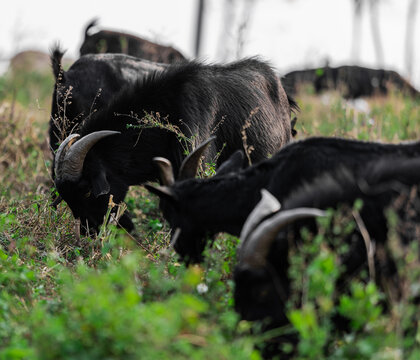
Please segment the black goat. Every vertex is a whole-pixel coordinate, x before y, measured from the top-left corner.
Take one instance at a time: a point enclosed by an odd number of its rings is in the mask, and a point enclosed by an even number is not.
[[[393,209],[399,216],[400,221],[397,229],[403,247],[413,241],[417,241],[420,228],[420,158],[384,160],[366,165],[363,171],[357,176],[347,169],[342,168],[333,173],[325,174],[300,189],[283,201],[279,212],[280,204],[277,199],[264,190],[262,198],[245,223],[241,236],[241,244],[238,254],[239,262],[234,271],[235,289],[234,293],[236,310],[241,314],[242,318],[250,321],[269,319],[265,326],[269,329],[289,324],[286,312],[286,304],[291,295],[291,281],[289,275],[289,257],[293,250],[298,252],[301,242],[300,231],[304,226],[316,235],[318,227],[315,217],[326,215],[323,211],[330,208],[351,211],[357,198],[363,201],[363,208],[353,213],[357,225],[352,232],[344,236],[340,245],[348,244],[348,251],[338,252],[339,261],[343,266],[343,271],[336,283],[336,294],[343,294],[350,279],[365,270],[381,289],[397,300],[402,294],[402,284],[399,280],[397,268],[389,247],[388,236],[388,225],[385,211],[389,208]],[[341,316],[336,315],[333,320],[337,330],[346,330],[349,322]],[[337,245],[329,241],[327,236],[324,241],[334,252]]]
[[[294,95],[300,86],[304,84],[312,84],[317,93],[327,90],[337,90],[342,92],[344,97],[350,99],[364,96],[387,95],[390,86],[393,86],[401,92],[414,98],[419,98],[419,93],[411,84],[395,71],[380,69],[372,69],[364,67],[348,65],[348,66],[331,67],[327,66],[318,68],[292,71],[288,73],[284,76],[282,81],[287,92]]]
[[[65,139],[58,150],[55,157],[56,187],[60,195],[69,205],[75,217],[80,218],[83,225],[95,229],[101,224],[107,208],[109,195],[113,194],[115,203],[122,202],[129,186],[158,178],[157,168],[152,163],[153,157],[168,157],[177,172],[185,155],[185,150],[178,137],[181,133],[198,144],[215,132],[218,140],[212,143],[206,154],[206,161],[214,160],[217,155],[219,164],[235,151],[244,147],[243,137],[246,133],[246,145],[255,148],[250,157],[251,161],[259,161],[274,153],[291,139],[290,111],[294,104],[286,95],[277,76],[266,63],[253,59],[248,59],[225,65],[206,65],[196,62],[168,66],[165,70],[155,72],[132,86],[127,86],[107,108],[95,114],[83,123],[78,132]],[[132,230],[132,224],[127,217],[123,217],[121,225]],[[188,167],[183,167],[180,178],[188,176]]]
[[[369,161],[385,157],[392,158],[416,157],[420,155],[420,143],[394,144],[386,144],[334,138],[310,138],[305,140],[292,143],[286,146],[271,158],[241,171],[226,173],[228,169],[224,169],[224,173],[209,179],[189,179],[168,184],[163,187],[146,186],[150,191],[160,196],[162,212],[174,231],[178,228],[176,242],[173,238],[175,250],[188,261],[197,262],[202,261],[202,253],[206,244],[205,236],[211,236],[219,232],[226,232],[238,236],[247,217],[260,199],[260,190],[265,187],[280,201],[302,184],[327,171],[331,171],[340,166],[347,166],[354,174],[363,169]]]
[[[170,46],[164,46],[130,34],[107,30],[102,30],[93,34],[89,34],[90,30],[98,23],[96,19],[90,22],[87,26],[84,33],[85,37],[80,49],[80,55],[103,53],[121,53],[156,62],[165,63],[172,63],[185,60],[185,57],[177,50]]]

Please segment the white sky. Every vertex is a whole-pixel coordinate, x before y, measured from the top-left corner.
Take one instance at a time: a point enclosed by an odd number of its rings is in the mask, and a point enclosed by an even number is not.
[[[47,51],[56,40],[67,50],[67,56],[77,58],[86,24],[94,17],[100,17],[99,26],[127,32],[176,47],[189,57],[193,56],[195,26],[198,0],[118,0],[88,1],[74,0],[70,2],[55,0],[13,0],[2,6],[0,14],[0,59],[7,59],[18,51],[29,49]],[[332,65],[355,63],[351,56],[353,14],[351,0],[256,0],[247,29],[243,52],[244,56],[259,55],[268,60],[282,73],[307,66],[324,65],[327,57]],[[404,49],[406,18],[408,0],[382,0],[379,10],[379,23],[384,52],[384,67],[406,75],[404,64]],[[235,54],[238,16],[225,22],[223,12],[225,0],[207,0],[203,44],[201,58],[211,61],[221,60],[220,43],[229,49],[231,54]],[[360,60],[359,64],[371,67],[377,67],[371,36],[368,11],[363,16]],[[420,53],[417,45],[415,50],[413,83],[420,87]],[[420,24],[416,24],[414,38],[416,44],[420,44]],[[221,30],[231,24],[231,35],[221,35]],[[247,4],[246,0],[235,0],[240,5]],[[236,15],[241,15],[242,5]],[[416,21],[420,22],[420,13]]]

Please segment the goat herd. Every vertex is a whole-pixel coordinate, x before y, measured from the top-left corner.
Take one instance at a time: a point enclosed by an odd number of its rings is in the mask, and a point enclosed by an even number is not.
[[[316,235],[318,224],[316,218],[325,216],[325,209],[352,208],[356,199],[363,199],[359,222],[364,228],[358,227],[341,239],[349,248],[338,256],[345,269],[339,280],[348,279],[368,268],[368,256],[373,256],[376,283],[385,293],[384,278],[398,284],[398,274],[388,243],[388,225],[384,209],[393,208],[399,214],[402,245],[407,246],[419,236],[420,142],[391,144],[322,137],[291,142],[294,133],[290,114],[298,110],[296,103],[285,92],[278,76],[268,64],[255,58],[246,59],[225,65],[211,65],[185,60],[170,64],[158,63],[123,54],[84,54],[66,72],[61,68],[62,51],[57,47],[50,53],[56,82],[53,97],[49,136],[54,158],[52,173],[59,196],[54,203],[64,200],[81,224],[81,232],[95,233],[103,221],[111,194],[115,203],[123,202],[129,186],[159,180],[160,185],[145,184],[146,188],[160,197],[160,209],[172,228],[171,245],[186,263],[200,262],[207,243],[220,231],[240,236],[237,265],[234,272],[235,291],[235,307],[244,320],[269,319],[269,328],[287,325],[286,304],[291,294],[288,270],[291,249],[297,251],[302,241],[300,230],[305,227]],[[208,178],[195,178],[201,162],[217,162],[216,176]],[[129,232],[134,229],[129,213],[124,213],[118,224]],[[378,251],[368,254],[366,235]],[[404,211],[410,203],[414,211],[409,214]]]

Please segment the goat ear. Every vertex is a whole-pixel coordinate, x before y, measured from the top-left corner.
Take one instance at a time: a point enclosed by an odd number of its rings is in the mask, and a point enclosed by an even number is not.
[[[93,194],[96,198],[102,195],[107,194],[110,192],[110,185],[106,177],[105,171],[100,171],[95,177],[92,183],[92,190]]]
[[[156,195],[161,199],[165,199],[171,202],[175,202],[177,200],[175,195],[170,187],[164,186],[156,186],[149,184],[144,184],[144,187],[152,193]]]
[[[216,176],[224,175],[228,173],[237,171],[241,169],[243,165],[244,161],[244,154],[242,150],[237,150],[225,161],[219,167],[216,172]]]

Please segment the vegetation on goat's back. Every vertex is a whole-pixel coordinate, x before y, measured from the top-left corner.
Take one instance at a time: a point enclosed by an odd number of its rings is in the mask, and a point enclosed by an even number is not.
[[[131,236],[112,225],[103,226],[98,236],[77,238],[74,231],[74,218],[64,202],[55,210],[50,207],[52,184],[50,171],[51,155],[46,141],[51,93],[37,90],[47,87],[52,91],[52,77],[43,79],[27,77],[37,83],[24,87],[38,92],[21,95],[11,88],[22,89],[20,83],[12,84],[10,78],[0,78],[0,359],[158,359],[163,358],[186,359],[257,359],[261,356],[254,346],[285,331],[300,333],[297,358],[366,359],[416,359],[420,357],[419,309],[412,299],[419,296],[418,280],[420,273],[418,246],[407,252],[395,245],[395,254],[401,277],[407,284],[407,293],[399,302],[385,304],[390,308],[385,316],[382,312],[384,295],[366,279],[354,279],[349,287],[350,291],[337,300],[334,296],[335,283],[340,271],[336,256],[323,241],[336,241],[348,228],[342,224],[353,224],[341,214],[332,214],[325,220],[332,233],[322,233],[313,239],[308,236],[302,251],[294,256],[290,272],[298,298],[291,298],[288,311],[293,329],[277,329],[259,335],[259,325],[241,321],[233,309],[232,286],[232,270],[236,262],[237,239],[226,235],[220,235],[211,249],[206,249],[206,261],[200,266],[186,268],[168,247],[170,230],[160,215],[156,199],[141,188],[131,189],[125,203],[133,216],[137,231]],[[298,136],[327,135],[395,142],[420,138],[419,104],[395,93],[385,98],[367,99],[368,112],[362,112],[357,104],[347,102],[334,93],[318,98],[307,91],[300,93],[298,100],[301,110],[297,124]],[[351,333],[344,335],[335,333],[331,326],[331,319],[336,313],[350,317]],[[395,222],[395,214],[389,212],[390,223]]]

